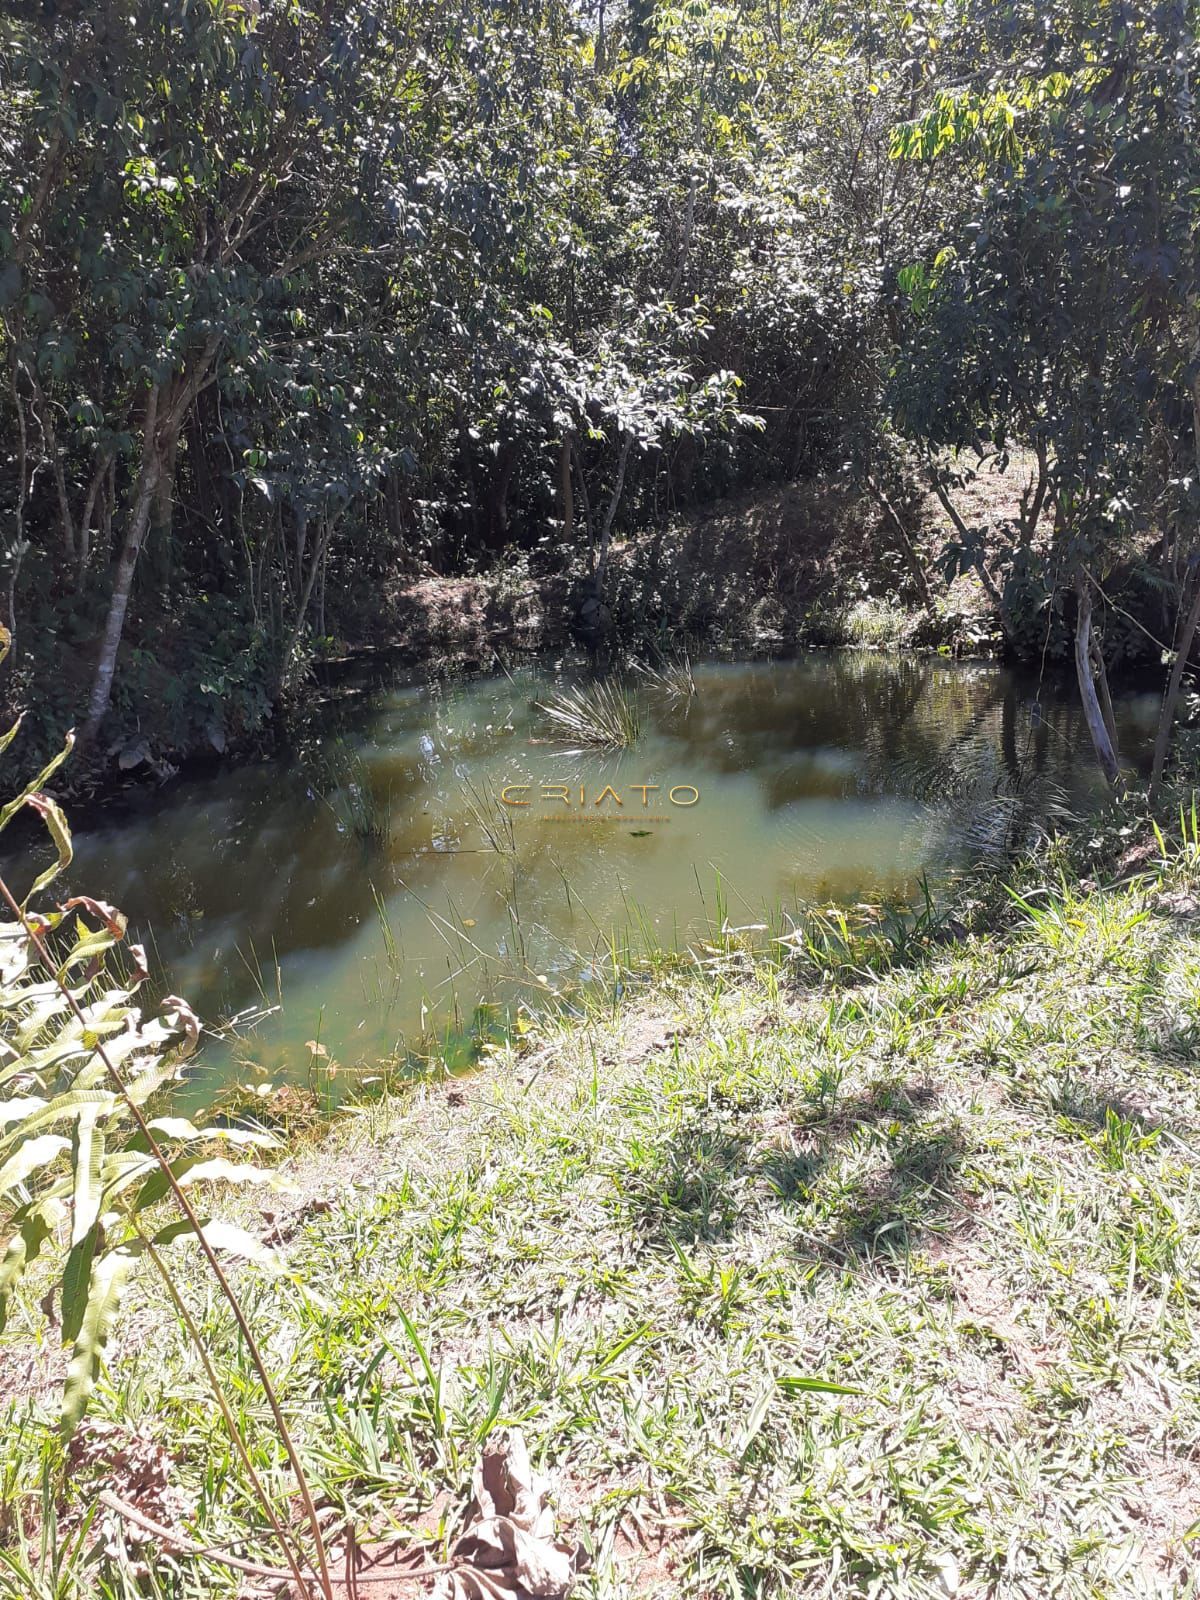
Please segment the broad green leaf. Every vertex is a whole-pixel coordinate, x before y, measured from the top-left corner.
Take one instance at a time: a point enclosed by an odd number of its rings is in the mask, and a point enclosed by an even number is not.
[[[75,736],[73,731],[68,733],[63,747],[56,755],[13,801],[9,802],[0,809],[0,832],[4,829],[12,819],[28,802],[32,797],[44,788],[47,781],[63,764],[74,748]]]
[[[0,1264],[0,1331],[4,1330],[9,1299],[24,1270],[38,1255],[42,1245],[52,1232],[51,1222],[44,1209],[40,1207],[31,1210],[22,1220],[17,1231],[9,1241]]]
[[[181,1188],[204,1182],[213,1182],[263,1184],[278,1188],[286,1186],[274,1171],[246,1163],[236,1163],[221,1157],[204,1159],[191,1155],[171,1164],[172,1173]],[[170,1186],[167,1176],[160,1167],[147,1181],[134,1203],[134,1210],[139,1212],[162,1199],[169,1192]]]
[[[18,733],[23,723],[25,713],[21,712],[13,723],[0,737],[0,753],[7,749]],[[4,657],[0,655],[0,662]]]
[[[58,976],[63,977],[74,968],[103,954],[114,947],[119,941],[106,926],[98,929],[88,929],[80,919],[76,919],[78,934],[76,941],[58,968]]]
[[[110,1209],[117,1198],[133,1184],[144,1181],[158,1166],[156,1158],[147,1151],[125,1150],[107,1156],[101,1172],[104,1205]]]
[[[0,1130],[12,1123],[20,1123],[31,1115],[44,1109],[49,1102],[41,1098],[32,1096],[0,1102]]]
[[[28,796],[27,805],[41,817],[54,843],[58,859],[35,879],[26,898],[26,902],[62,872],[70,863],[73,858],[73,846],[69,827],[63,811],[55,800],[43,793],[36,793]]]
[[[69,1090],[51,1100],[45,1108],[29,1117],[23,1127],[30,1133],[68,1118],[74,1118],[93,1108],[97,1116],[112,1111],[117,1097],[112,1092],[99,1090]]]
[[[77,1118],[73,1132],[72,1153],[74,1180],[72,1231],[72,1245],[76,1244],[93,1226],[99,1214],[102,1195],[101,1172],[105,1144],[104,1133],[97,1125],[98,1111],[97,1107],[87,1107]]]
[[[179,1076],[179,1070],[174,1061],[156,1060],[153,1065],[141,1070],[141,1057],[132,1064],[137,1069],[137,1075],[126,1084],[127,1098],[140,1108],[162,1085]]]
[[[236,1145],[266,1148],[280,1148],[280,1141],[266,1131],[216,1125],[199,1129],[186,1118],[165,1116],[149,1120],[148,1126],[155,1134],[167,1139],[183,1141],[210,1140],[220,1139]]]
[[[61,1283],[61,1310],[63,1342],[75,1339],[84,1319],[94,1259],[101,1241],[99,1221],[92,1228],[72,1245],[63,1268]]]
[[[47,1134],[26,1140],[0,1168],[0,1196],[23,1183],[38,1170],[50,1164],[65,1150],[70,1149],[71,1141],[59,1135]]]
[[[74,1432],[86,1409],[132,1265],[143,1249],[140,1241],[134,1241],[109,1251],[94,1262],[90,1277],[85,1311],[76,1337],[64,1389],[61,1426],[64,1437],[69,1438]]]
[[[216,1251],[236,1255],[278,1272],[283,1270],[283,1263],[277,1252],[248,1231],[222,1221],[204,1220],[200,1230],[205,1241]],[[195,1233],[188,1221],[184,1220],[172,1224],[155,1234],[152,1242],[157,1246],[195,1239]]]

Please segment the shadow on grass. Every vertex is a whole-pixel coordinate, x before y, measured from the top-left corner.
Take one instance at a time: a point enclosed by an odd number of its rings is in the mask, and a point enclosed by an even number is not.
[[[621,1205],[633,1233],[653,1247],[731,1239],[766,1211],[783,1207],[799,1254],[848,1266],[864,1265],[880,1257],[903,1257],[927,1234],[943,1230],[951,1215],[966,1145],[959,1122],[941,1112],[935,1091],[925,1084],[895,1082],[835,1105],[828,1114],[781,1116],[769,1131],[714,1121],[708,1110],[699,1110],[660,1146],[641,1146],[621,1182]]]

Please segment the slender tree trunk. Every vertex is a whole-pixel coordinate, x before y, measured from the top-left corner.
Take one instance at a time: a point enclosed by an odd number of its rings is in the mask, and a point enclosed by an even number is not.
[[[964,546],[974,551],[973,567],[1003,621],[1003,603],[1002,596],[986,565],[980,541],[975,540],[941,481],[932,458],[928,456],[927,463],[929,481],[936,497],[949,518]]]
[[[471,508],[470,536],[473,542],[479,542],[482,510],[478,468],[470,438],[465,408],[461,399],[456,397],[455,409],[460,465],[460,469],[469,489]]]
[[[1031,485],[1028,498],[1022,494],[1019,521],[1022,539],[1027,543],[1031,541],[1036,532],[1039,519],[1044,506],[1049,485],[1048,453],[1045,441],[1039,437],[1036,443],[1038,466],[1037,476]]]
[[[384,497],[387,523],[389,535],[397,552],[404,547],[405,526],[402,514],[399,486],[395,469],[389,469],[385,479]]]
[[[137,562],[149,525],[163,467],[162,450],[156,436],[155,419],[158,406],[158,390],[154,387],[148,407],[142,466],[129,524],[116,571],[113,592],[100,649],[82,740],[86,744],[93,739],[109,707],[116,664]]]
[[[24,535],[24,515],[28,491],[28,436],[24,405],[19,391],[17,362],[14,354],[11,371],[12,394],[18,423],[18,477],[14,537],[7,551],[10,567],[7,589],[7,611],[8,647],[4,654],[11,672],[17,661],[17,633],[15,603],[16,589],[20,569],[27,547]]]
[[[163,465],[156,490],[153,517],[156,528],[169,540],[172,525],[175,483],[180,429],[171,432],[166,442],[163,455]]]
[[[894,531],[906,564],[928,615],[933,616],[935,611],[933,598],[925,571],[900,514],[895,507],[881,485],[868,475],[865,480],[867,488],[883,512],[886,520]]]
[[[1164,768],[1183,678],[1190,656],[1200,618],[1200,574],[1197,575],[1195,593],[1180,634],[1156,733],[1149,796],[1151,803],[1156,799]],[[1200,473],[1200,304],[1195,304],[1192,315],[1192,339],[1193,373],[1191,398],[1192,404],[1193,448],[1196,470]]]
[[[565,540],[569,545],[573,539],[574,521],[574,502],[571,461],[572,449],[572,434],[568,431],[562,435],[559,460],[562,516]]]
[[[611,532],[622,493],[632,439],[626,436],[621,448],[615,484],[607,507],[601,531],[593,580],[593,589],[597,599],[602,599],[611,542]]]
[[[91,551],[91,522],[97,501],[109,472],[111,455],[104,455],[90,482],[79,525],[75,582],[76,589],[82,587]]]
[[[694,229],[695,211],[697,192],[697,181],[694,176],[690,179],[681,232],[681,242],[678,260],[667,290],[666,299],[673,302],[681,283],[691,249]]]
[[[584,466],[577,442],[572,436],[571,451],[579,484],[580,503],[582,508],[588,544],[590,560],[594,560],[594,528]]]
[[[77,558],[76,538],[62,460],[59,448],[52,410],[36,377],[30,374],[33,391],[33,403],[44,443],[46,457],[50,464],[58,503],[60,534],[66,559],[73,564]]]
[[[517,463],[519,450],[517,444],[510,444],[501,452],[497,477],[489,487],[488,539],[491,549],[502,549],[508,541],[509,523],[508,503],[511,485]]]
[[[163,389],[157,382],[149,390],[144,421],[141,465],[128,527],[116,571],[113,592],[98,657],[96,671],[81,739],[85,744],[93,740],[110,705],[113,680],[137,562],[145,540],[164,472],[174,460],[178,437],[190,407],[209,376],[221,341],[213,334],[188,368],[174,376]]]
[[[1156,799],[1164,768],[1184,674],[1200,620],[1200,577],[1198,577],[1195,592],[1178,640],[1175,657],[1161,708],[1154,749],[1149,795],[1151,803]]]
[[[117,504],[117,473],[115,453],[110,460],[105,484],[101,530],[101,541],[104,561],[111,559],[112,541],[112,523]]]
[[[1107,732],[1114,751],[1118,749],[1118,739],[1111,695],[1102,648],[1093,633],[1090,645],[1090,650],[1094,679],[1097,685],[1098,696]]]
[[[332,515],[323,518],[321,529],[301,590],[294,617],[286,638],[276,675],[275,692],[276,698],[283,689],[291,663],[301,636],[318,575],[323,568],[334,525]]]
[[[1084,715],[1099,763],[1110,785],[1115,785],[1119,776],[1119,764],[1098,697],[1092,670],[1091,654],[1092,636],[1092,602],[1090,582],[1081,567],[1076,577],[1077,614],[1075,636],[1075,662]]]
[[[308,509],[302,505],[296,508],[296,525],[293,576],[293,586],[296,593],[301,592],[303,580],[305,551],[307,542],[308,520]]]

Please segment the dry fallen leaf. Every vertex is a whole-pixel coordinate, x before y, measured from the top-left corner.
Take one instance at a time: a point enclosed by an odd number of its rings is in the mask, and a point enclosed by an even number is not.
[[[547,1501],[546,1485],[533,1474],[522,1434],[514,1428],[498,1434],[487,1443],[474,1477],[475,1500],[467,1527],[450,1551],[451,1569],[442,1575],[433,1591],[435,1600],[555,1600],[568,1594],[582,1562],[580,1548],[554,1538],[554,1515]]]
[[[430,1543],[403,1538],[381,1543],[360,1543],[351,1535],[348,1543],[330,1551],[334,1600],[414,1600],[414,1595],[427,1594],[430,1600],[565,1600],[584,1561],[581,1548],[554,1538],[554,1517],[547,1502],[546,1487],[532,1472],[523,1436],[516,1429],[498,1433],[487,1443],[474,1475],[474,1497],[465,1529],[451,1547],[448,1562],[429,1565]],[[423,1587],[435,1574],[438,1582],[431,1592]]]

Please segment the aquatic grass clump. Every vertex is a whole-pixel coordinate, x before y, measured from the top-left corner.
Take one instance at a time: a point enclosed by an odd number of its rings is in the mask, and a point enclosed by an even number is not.
[[[493,853],[512,857],[517,851],[517,840],[512,814],[498,797],[481,791],[468,780],[463,780],[462,791],[465,812]]]
[[[318,753],[311,770],[312,792],[336,819],[339,832],[348,832],[365,844],[381,846],[389,840],[391,828],[391,808],[388,800],[377,795],[372,787],[367,766],[360,753],[351,749],[343,740],[339,739]]]
[[[620,680],[606,680],[557,692],[535,704],[556,732],[567,735],[582,744],[608,748],[626,748],[632,746],[640,736],[642,725],[641,711],[634,693]]]
[[[671,701],[687,701],[694,697],[697,691],[690,659],[685,652],[664,658],[658,665],[639,664],[636,669],[650,686],[662,693]]]

